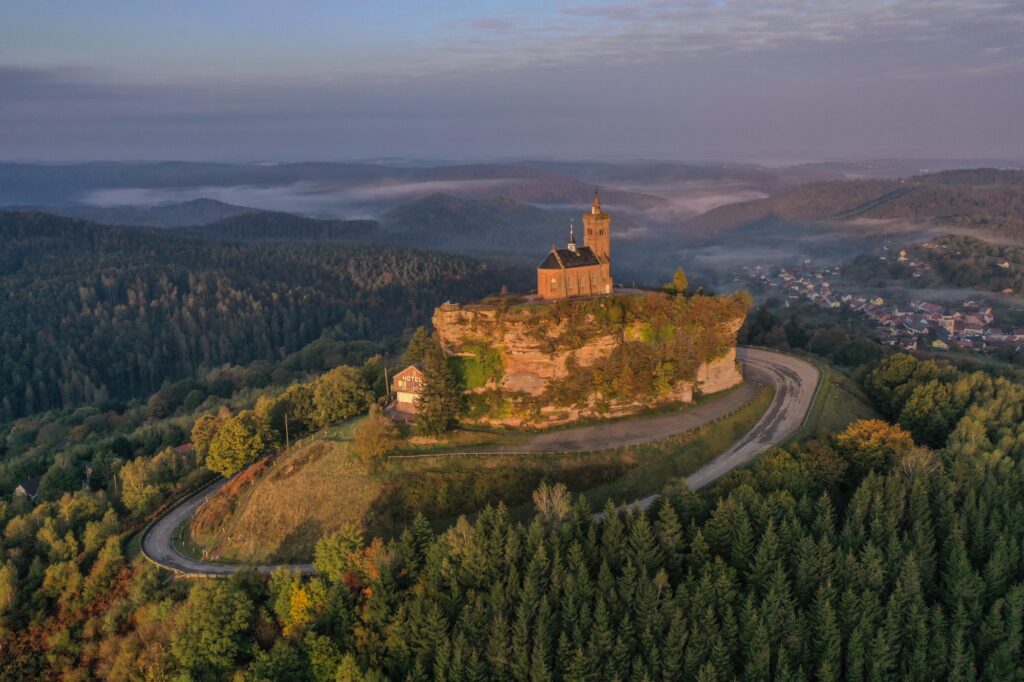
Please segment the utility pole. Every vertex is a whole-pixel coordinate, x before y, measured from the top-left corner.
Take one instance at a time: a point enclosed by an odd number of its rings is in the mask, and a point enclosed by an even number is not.
[[[289,428],[288,419],[288,415],[287,410],[284,415],[284,423],[286,439],[286,449],[290,448]]]

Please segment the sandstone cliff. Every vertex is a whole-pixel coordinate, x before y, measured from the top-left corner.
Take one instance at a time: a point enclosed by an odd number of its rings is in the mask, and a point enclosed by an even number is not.
[[[445,306],[436,309],[432,322],[446,351],[464,363],[464,382],[470,397],[470,421],[510,424],[566,422],[584,416],[621,414],[668,402],[691,402],[696,391],[707,395],[743,382],[735,357],[735,338],[750,303],[746,296],[673,298],[659,293],[541,304]]]

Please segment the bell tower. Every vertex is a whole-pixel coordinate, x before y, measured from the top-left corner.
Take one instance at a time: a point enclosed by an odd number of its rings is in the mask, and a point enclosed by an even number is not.
[[[611,215],[602,211],[598,192],[596,188],[590,212],[583,214],[582,218],[584,226],[584,245],[590,248],[603,264],[610,264],[610,233]]]

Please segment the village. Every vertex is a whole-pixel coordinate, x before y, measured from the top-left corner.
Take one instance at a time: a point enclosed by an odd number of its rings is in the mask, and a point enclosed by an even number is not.
[[[809,258],[798,266],[782,266],[760,265],[744,267],[744,272],[750,281],[770,290],[776,290],[784,294],[787,307],[793,301],[809,301],[823,308],[838,309],[844,306],[861,313],[871,322],[875,335],[880,342],[907,350],[927,350],[940,351],[957,350],[990,353],[1000,349],[1019,351],[1024,349],[1024,329],[999,326],[990,304],[982,300],[966,299],[957,305],[914,298],[900,303],[881,297],[848,290],[832,283],[842,278],[842,265],[815,268]],[[896,260],[910,268],[912,277],[919,278],[930,268],[929,264],[912,260],[906,251],[900,251]]]

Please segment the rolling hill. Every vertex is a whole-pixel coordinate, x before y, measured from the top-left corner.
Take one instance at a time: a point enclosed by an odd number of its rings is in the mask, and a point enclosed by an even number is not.
[[[946,226],[981,229],[994,234],[1024,236],[1024,172],[1011,170],[973,169],[948,171],[894,180],[866,180],[819,182],[793,187],[767,198],[720,207],[685,222],[682,228],[691,234],[708,235],[729,231],[764,220],[813,221],[848,221],[861,218],[876,219],[897,219]]]
[[[209,239],[249,242],[262,241],[365,241],[381,238],[376,220],[328,220],[311,218],[280,212],[261,211],[244,213],[206,224],[193,225],[176,229],[178,234]]]
[[[446,194],[437,193],[392,209],[381,216],[382,227],[398,241],[412,245],[432,245],[436,248],[457,248],[461,250],[521,252],[525,248],[539,257],[550,241],[566,233],[569,220],[564,213],[549,211],[505,197],[477,200],[469,200]]]
[[[0,212],[0,330],[0,421],[32,413],[110,399],[123,400],[150,395],[162,385],[226,363],[244,364],[257,360],[275,361],[330,332],[338,339],[396,340],[407,330],[427,321],[437,305],[447,299],[468,301],[495,292],[505,284],[514,290],[528,288],[533,278],[530,270],[501,263],[382,245],[315,242],[236,243],[183,236],[167,230],[110,227],[41,213]]]
[[[60,165],[0,163],[0,206],[76,206],[92,203],[170,203],[205,197],[264,209],[317,214],[344,218],[356,215],[377,214],[405,202],[440,192],[452,193],[472,200],[502,195],[523,202],[557,205],[586,206],[595,186],[566,174],[524,163],[447,164],[424,166],[318,162],[255,164],[199,163],[181,162],[137,163],[103,163]],[[621,207],[645,211],[668,203],[665,198],[637,191],[608,188],[608,200]]]
[[[201,198],[182,202],[169,203],[152,206],[139,205],[109,206],[85,206],[29,207],[20,210],[45,212],[66,217],[85,220],[98,224],[120,226],[166,228],[205,225],[245,214],[257,212],[257,209],[234,205],[206,198]]]

